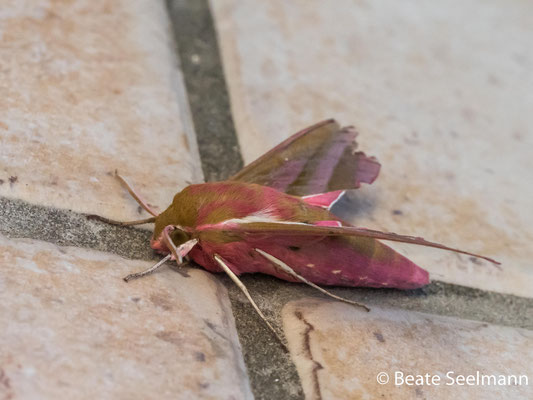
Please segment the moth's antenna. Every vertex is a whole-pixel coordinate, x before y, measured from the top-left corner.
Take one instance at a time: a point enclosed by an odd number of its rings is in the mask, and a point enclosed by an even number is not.
[[[140,220],[128,221],[119,221],[106,218],[98,215],[92,214],[85,214],[86,218],[90,220],[97,220],[108,224],[122,226],[128,226],[139,225],[149,223],[154,223],[155,221],[155,217],[152,217]]]
[[[149,213],[155,217],[159,215],[143,200],[129,184],[118,172],[118,170],[115,170],[115,176],[119,179],[121,183],[128,191],[132,197],[136,200],[139,205]]]
[[[363,304],[334,295],[334,294],[307,280],[307,279],[299,275],[291,268],[287,264],[275,257],[270,254],[263,251],[261,249],[255,248],[257,252],[287,273],[293,277],[310,286],[318,290],[326,295],[336,299],[362,308],[369,312],[370,308]]]
[[[288,350],[284,343],[284,342],[259,308],[250,295],[247,289],[243,283],[239,279],[228,266],[222,258],[218,254],[214,254],[214,258],[216,261],[237,286],[244,294],[261,318],[275,335],[283,347],[288,353]]]

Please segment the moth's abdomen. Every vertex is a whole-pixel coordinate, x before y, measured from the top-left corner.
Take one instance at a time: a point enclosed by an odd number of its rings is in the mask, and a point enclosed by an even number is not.
[[[297,281],[255,250],[259,249],[284,262],[298,274],[316,284],[341,286],[382,287],[409,289],[421,287],[429,283],[429,277],[426,271],[379,241],[368,238],[356,238],[324,237],[312,239],[308,237],[271,238],[256,239],[250,238],[246,241],[228,243],[223,245],[211,243],[203,245],[204,257],[215,253],[219,254],[236,268],[236,274],[261,272],[289,281]],[[198,257],[198,262],[212,272],[221,270],[215,264],[208,262],[209,267],[201,263],[206,261]]]

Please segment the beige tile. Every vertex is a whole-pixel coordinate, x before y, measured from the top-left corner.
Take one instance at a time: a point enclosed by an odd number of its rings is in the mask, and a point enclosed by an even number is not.
[[[94,399],[98,398],[119,399],[188,399],[192,398],[213,399],[252,399],[226,289],[205,271],[186,269],[187,277],[166,268],[153,275],[127,284],[121,279],[124,275],[148,267],[148,262],[126,260],[116,256],[83,249],[57,247],[51,244],[28,240],[9,240],[0,236],[0,371],[0,399]]]
[[[291,354],[301,377],[306,399],[472,399],[530,399],[533,374],[533,332],[525,330],[395,309],[382,309],[374,307],[369,313],[342,303],[308,299],[287,304],[283,310],[283,322]],[[488,385],[489,379],[480,376],[517,375],[518,385]],[[424,375],[424,380],[412,385],[402,384],[401,373],[406,380],[408,375]],[[459,375],[474,375],[468,382],[478,384],[461,386]],[[389,374],[389,383],[379,384],[376,377],[382,372]]]
[[[533,294],[533,215],[531,208],[533,172],[533,95],[533,51],[533,4],[525,1],[509,2],[501,0],[447,0],[438,4],[386,0],[372,1],[281,1],[224,0],[211,2],[216,19],[235,120],[245,158],[248,162],[290,134],[312,123],[328,117],[335,117],[344,124],[354,124],[360,132],[359,142],[363,150],[378,157],[383,166],[380,178],[371,186],[360,189],[352,221],[357,225],[420,236],[491,256],[503,262],[503,273],[485,263],[480,265],[466,257],[439,251],[424,251],[411,246],[407,251],[411,258],[430,270],[435,279],[526,296]]]
[[[97,212],[115,218],[138,218],[137,206],[120,187],[110,173],[117,169],[127,176],[152,204],[165,208],[175,193],[189,181],[200,181],[202,177],[193,130],[180,73],[174,53],[164,1],[143,0],[77,0],[65,2],[40,0],[28,2],[3,1],[0,16],[0,110],[0,195],[46,205],[86,212]]]

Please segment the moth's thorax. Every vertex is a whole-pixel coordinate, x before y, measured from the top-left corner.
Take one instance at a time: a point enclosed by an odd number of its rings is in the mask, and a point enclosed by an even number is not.
[[[192,238],[188,232],[177,227],[176,228],[172,227],[171,229],[167,228],[167,231],[169,234],[170,239],[175,246],[178,246],[190,240]],[[150,244],[151,248],[157,252],[162,254],[166,254],[171,253],[163,238],[162,232],[157,236],[153,235]]]
[[[175,195],[172,204],[156,218],[152,246],[155,250],[162,251],[160,247],[167,248],[161,242],[161,234],[167,225],[176,225],[186,228],[194,228],[201,225],[216,224],[227,220],[244,218],[253,215],[267,215],[276,220],[289,220],[303,222],[318,220],[331,219],[330,214],[325,210],[308,205],[299,198],[278,191],[272,188],[260,185],[233,181],[220,182],[191,185]],[[187,238],[176,237],[176,246],[189,239]]]

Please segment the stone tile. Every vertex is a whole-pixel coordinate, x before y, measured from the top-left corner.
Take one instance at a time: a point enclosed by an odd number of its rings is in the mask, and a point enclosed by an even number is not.
[[[47,243],[29,240],[10,240],[0,236],[0,355],[0,399],[50,399],[65,398],[88,399],[102,398],[145,399],[149,398],[174,399],[202,398],[247,399],[252,397],[247,378],[226,289],[207,272],[185,268],[181,274],[166,268],[153,275],[127,284],[121,280],[124,275],[148,267],[148,262],[126,260],[117,256],[88,250],[56,246]]]
[[[245,160],[249,162],[288,135],[314,122],[330,117],[358,127],[360,148],[379,159],[383,166],[380,178],[373,185],[362,188],[344,205],[351,209],[342,215],[359,226],[416,235],[491,256],[503,262],[502,273],[490,265],[448,253],[409,247],[407,255],[432,271],[434,279],[525,296],[533,294],[532,242],[533,238],[532,188],[524,183],[533,180],[533,122],[532,118],[533,58],[530,44],[533,40],[533,4],[526,2],[445,0],[436,7],[414,1],[338,1],[333,8],[329,2],[286,2],[279,0],[259,4],[250,0],[211,1],[216,20],[236,125]]]
[[[283,322],[291,353],[301,377],[306,399],[451,399],[470,399],[474,398],[493,399],[521,399],[530,398],[531,390],[526,381],[531,385],[533,377],[533,332],[525,330],[395,309],[384,309],[375,307],[368,313],[343,303],[309,299],[287,303],[283,311]],[[521,385],[482,385],[458,385],[460,375],[474,375],[473,382],[482,382],[481,375],[514,375],[523,375]],[[429,375],[424,384],[405,385],[395,373],[404,375]],[[380,372],[388,373],[390,380],[385,384],[378,384],[377,377]],[[434,378],[433,385],[426,384]]]
[[[151,203],[165,209],[175,193],[189,181],[201,181],[202,177],[196,143],[180,73],[174,53],[164,1],[136,0],[78,0],[63,2],[41,0],[29,2],[3,1],[0,16],[0,139],[0,195],[45,205],[71,209],[82,212],[97,212],[113,218],[139,218],[137,206],[111,175],[116,168],[129,178]]]

